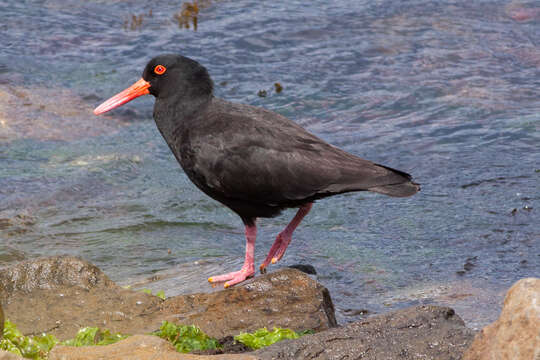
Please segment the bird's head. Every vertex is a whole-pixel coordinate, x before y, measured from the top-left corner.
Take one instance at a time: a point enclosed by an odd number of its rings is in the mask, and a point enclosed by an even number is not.
[[[175,101],[179,101],[211,96],[213,89],[212,81],[205,67],[193,60],[183,56],[174,54],[164,54],[151,59],[146,66],[143,72],[142,78],[126,89],[110,98],[93,110],[97,116],[122,105],[140,96],[150,94],[159,99],[166,99],[171,98]]]

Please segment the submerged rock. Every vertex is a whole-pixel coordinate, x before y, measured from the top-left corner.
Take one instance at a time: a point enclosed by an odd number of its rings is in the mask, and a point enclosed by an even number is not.
[[[526,278],[519,281],[513,285],[507,293],[499,319],[486,327],[476,336],[473,343],[464,356],[464,360],[501,359],[524,360],[535,360],[540,359],[540,278]]]
[[[96,99],[86,100],[69,89],[63,88],[52,88],[48,86],[36,86],[24,87],[17,85],[18,81],[13,79],[12,84],[0,83],[0,141],[11,141],[19,139],[30,139],[65,141],[70,141],[87,137],[111,133],[123,126],[122,122],[109,119],[92,117],[92,121],[88,121],[92,114],[93,107]]]
[[[257,351],[252,354],[264,360],[277,359],[393,359],[434,359],[441,360],[460,359],[464,351],[473,340],[474,332],[466,327],[463,321],[450,308],[433,306],[419,306],[368,318],[368,319],[312,335],[308,335],[295,340],[287,340]]]
[[[189,325],[194,324],[211,336],[218,338],[264,327],[288,327],[296,330],[313,329],[320,331],[336,325],[334,310],[328,290],[305,274],[295,269],[285,269],[254,278],[238,286],[217,292],[175,296],[165,300],[142,292],[125,289],[115,284],[97,267],[79,258],[68,256],[58,256],[25,261],[13,266],[0,269],[0,298],[10,318],[25,335],[32,335],[47,332],[63,340],[74,337],[81,327],[94,326],[125,334],[146,334],[158,329],[163,320]]]

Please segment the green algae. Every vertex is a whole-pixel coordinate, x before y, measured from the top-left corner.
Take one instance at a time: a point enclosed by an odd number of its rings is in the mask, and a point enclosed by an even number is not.
[[[47,360],[48,353],[57,344],[69,346],[101,346],[115,343],[130,336],[118,333],[112,333],[108,330],[103,330],[97,327],[86,327],[79,330],[75,338],[60,342],[51,334],[43,334],[39,336],[26,336],[21,333],[14,324],[6,319],[3,332],[4,337],[0,342],[0,349],[8,351],[25,358],[36,360]],[[151,334],[167,340],[175,347],[178,352],[185,353],[201,350],[212,350],[222,347],[218,340],[210,337],[195,325],[177,325],[164,320],[159,330]],[[234,337],[234,340],[244,344],[252,349],[258,349],[286,339],[296,339],[306,334],[313,334],[312,330],[298,332],[288,329],[274,327],[273,331],[269,331],[265,328],[259,329],[252,333],[242,333]]]
[[[128,335],[124,335],[117,333],[112,333],[108,330],[102,330],[96,327],[87,327],[80,329],[75,338],[61,342],[52,334],[44,334],[37,336],[26,336],[21,333],[14,324],[7,320],[4,322],[3,338],[0,342],[0,349],[8,351],[25,358],[37,360],[46,360],[49,352],[56,344],[71,346],[108,345],[128,337]]]
[[[298,333],[290,329],[286,328],[280,328],[274,327],[273,331],[269,331],[265,328],[259,329],[252,333],[242,333],[234,337],[235,340],[242,343],[247,346],[253,349],[257,349],[268,346],[277,342],[287,339],[296,339],[304,335],[315,333],[311,330],[302,331]]]
[[[166,298],[164,291],[165,290],[161,290],[156,293],[157,294],[152,294],[152,291],[150,289],[144,288],[141,291],[147,294],[156,296],[162,299],[163,300],[167,299]]]
[[[3,338],[0,342],[0,349],[8,351],[25,358],[39,360],[46,359],[48,352],[59,342],[54,335],[48,335],[44,334],[40,336],[25,336],[19,331],[15,325],[8,320],[4,322]]]
[[[97,327],[86,327],[79,330],[75,338],[62,342],[62,345],[73,346],[79,347],[80,346],[107,345],[115,343],[128,337],[130,335],[125,335],[118,333],[112,333],[108,330],[102,330]]]
[[[186,353],[197,350],[204,350],[215,349],[221,346],[216,339],[210,337],[204,333],[201,329],[194,325],[177,325],[164,320],[158,331],[153,334],[156,335],[171,342],[178,352]]]

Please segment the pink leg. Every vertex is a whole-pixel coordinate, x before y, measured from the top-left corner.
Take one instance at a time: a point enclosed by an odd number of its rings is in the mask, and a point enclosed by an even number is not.
[[[313,203],[309,203],[302,206],[298,211],[294,217],[284,230],[277,235],[276,239],[269,252],[263,264],[261,264],[260,269],[261,273],[266,272],[266,266],[268,266],[270,262],[274,264],[282,258],[286,250],[292,239],[292,235],[294,231],[298,226],[305,216],[308,214],[312,207]]]
[[[227,281],[224,285],[225,288],[236,284],[241,282],[254,275],[254,249],[257,229],[255,224],[251,225],[246,225],[245,229],[246,243],[246,248],[245,259],[243,267],[238,271],[216,276],[211,277],[207,280],[212,283]]]

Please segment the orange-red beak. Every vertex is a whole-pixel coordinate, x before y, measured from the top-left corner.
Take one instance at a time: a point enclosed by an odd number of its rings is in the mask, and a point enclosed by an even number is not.
[[[122,105],[140,96],[149,94],[150,83],[141,78],[141,79],[136,82],[128,88],[110,98],[94,109],[94,114],[99,115]]]

